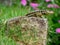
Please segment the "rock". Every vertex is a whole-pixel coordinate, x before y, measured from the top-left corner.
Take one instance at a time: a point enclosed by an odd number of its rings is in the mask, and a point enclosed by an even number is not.
[[[6,26],[7,26],[6,30],[7,28],[6,33],[7,35],[12,38],[16,41],[20,43],[18,44],[27,45],[46,45],[47,35],[47,27],[48,29],[47,25],[48,27],[47,23],[47,19],[36,17],[29,17],[23,16],[25,17],[18,17],[12,18],[8,20],[7,19]]]

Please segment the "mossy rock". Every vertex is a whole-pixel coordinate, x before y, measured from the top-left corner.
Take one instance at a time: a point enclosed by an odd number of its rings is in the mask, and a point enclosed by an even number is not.
[[[7,26],[6,29],[6,35],[9,37],[13,38],[15,41],[19,42],[20,45],[46,45],[47,33],[47,25],[48,27],[47,23],[47,19],[35,17],[29,17],[23,16],[25,17],[18,17],[12,18],[8,20],[7,19],[6,26]]]

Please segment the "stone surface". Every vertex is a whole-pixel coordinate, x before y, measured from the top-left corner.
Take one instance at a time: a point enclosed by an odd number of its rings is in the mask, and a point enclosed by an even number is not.
[[[25,17],[17,17],[7,20],[6,25],[7,26],[6,30],[7,28],[6,33],[7,35],[12,38],[16,41],[18,42],[16,43],[19,43],[21,45],[46,45],[47,33],[47,27],[48,29],[47,25],[48,27],[47,23],[47,19],[40,18],[34,17],[29,17],[23,16]]]

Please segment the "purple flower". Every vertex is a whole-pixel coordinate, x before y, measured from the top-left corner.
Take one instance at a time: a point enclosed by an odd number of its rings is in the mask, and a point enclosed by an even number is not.
[[[52,4],[48,4],[47,7],[50,8],[54,6]]]
[[[21,0],[21,4],[24,6],[26,6],[27,2],[26,0]]]
[[[60,8],[57,4],[53,4],[54,7],[56,8]]]
[[[48,4],[47,7],[50,8],[60,8],[57,4]]]
[[[46,2],[50,2],[52,0],[45,0]]]
[[[56,31],[56,33],[60,33],[60,28],[57,28]]]
[[[35,3],[30,3],[30,6],[35,9],[38,9],[39,4]]]

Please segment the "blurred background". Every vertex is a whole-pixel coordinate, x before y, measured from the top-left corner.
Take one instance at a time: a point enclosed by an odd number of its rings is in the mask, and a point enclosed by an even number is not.
[[[5,30],[4,27],[3,22],[4,24],[6,20],[11,18],[14,17],[19,16],[23,16],[29,12],[37,10],[50,10],[54,11],[54,14],[52,14],[45,17],[48,19],[48,26],[49,24],[48,29],[48,35],[47,39],[48,37],[47,41],[47,45],[60,45],[60,0],[0,0],[0,28],[1,26],[0,31],[0,45],[16,45],[16,41],[15,43],[12,39],[6,37],[4,31]]]

